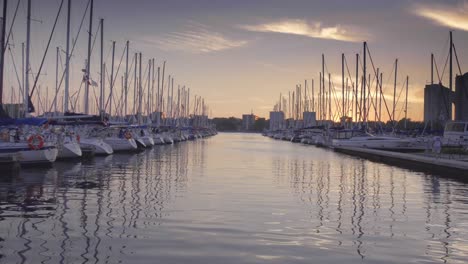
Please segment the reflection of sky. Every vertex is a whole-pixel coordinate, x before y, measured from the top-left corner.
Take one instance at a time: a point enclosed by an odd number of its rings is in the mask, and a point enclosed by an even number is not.
[[[318,78],[321,54],[325,53],[328,70],[335,75],[334,80],[339,79],[341,74],[341,52],[347,55],[352,76],[354,71],[354,54],[362,50],[361,40],[368,40],[374,61],[384,74],[384,82],[389,84],[385,91],[392,94],[393,83],[392,66],[395,58],[399,58],[399,70],[398,87],[402,87],[406,75],[410,75],[410,118],[422,119],[422,87],[430,78],[430,53],[434,51],[440,69],[444,67],[449,27],[454,29],[458,55],[462,67],[467,58],[462,48],[468,40],[464,30],[468,29],[467,5],[456,1],[325,1],[269,1],[263,0],[238,2],[228,1],[123,1],[95,0],[95,16],[93,33],[97,29],[99,17],[105,18],[105,49],[104,54],[108,67],[111,61],[111,40],[117,41],[116,61],[118,65],[126,39],[131,40],[131,52],[143,52],[144,64],[149,57],[154,57],[159,65],[164,59],[168,61],[168,73],[175,75],[175,82],[192,87],[192,94],[204,95],[215,116],[240,115],[251,110],[260,115],[266,115],[282,92],[294,89],[295,85],[307,79]],[[44,0],[40,5],[33,1],[32,17],[36,20],[32,24],[32,71],[36,73],[60,0]],[[40,79],[41,95],[45,99],[47,86],[50,99],[55,83],[55,46],[65,47],[65,11],[61,16],[45,65],[44,74]],[[87,47],[86,31],[89,23],[85,20],[72,61],[71,94],[78,90]],[[22,1],[13,30],[11,50],[17,67],[21,67],[21,44],[25,39],[25,27],[26,1]],[[11,86],[17,87],[17,79],[11,56],[7,51],[6,98],[12,98]],[[72,37],[75,38],[87,1],[73,1]],[[93,52],[92,78],[98,80],[99,39]],[[16,1],[9,1],[9,22],[13,16]],[[443,79],[447,82],[447,69]],[[120,79],[116,84],[120,90]],[[341,86],[339,80],[334,86]]]

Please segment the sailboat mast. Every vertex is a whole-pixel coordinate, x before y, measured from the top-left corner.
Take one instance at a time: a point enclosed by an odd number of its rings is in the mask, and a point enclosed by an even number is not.
[[[311,82],[311,92],[312,108],[312,112],[315,112],[315,103],[314,96],[315,98],[314,91],[314,79],[312,79]]]
[[[141,117],[142,109],[142,64],[141,66],[142,58],[142,54],[140,51],[139,56],[139,75],[138,90],[139,88],[138,94],[139,92],[138,101],[139,99],[138,106],[138,124],[142,125],[141,124],[142,119],[141,121],[142,115]]]
[[[126,117],[128,113],[127,110],[128,100],[127,102],[128,88],[128,76],[129,58],[129,42],[127,39],[126,44],[126,62],[125,75],[124,94],[125,92],[124,99],[124,116]]]
[[[345,86],[344,69],[344,53],[342,53],[342,108],[343,118],[345,115]]]
[[[147,83],[148,81],[147,94],[147,105],[146,109],[147,111],[148,119],[149,121],[150,111],[150,103],[152,95],[151,90],[151,76],[152,68],[151,59],[149,59],[148,62],[148,76]]]
[[[431,85],[435,84],[434,83],[434,55],[435,54],[431,53]]]
[[[109,115],[112,116],[112,103],[113,99],[114,81],[114,67],[115,51],[115,47],[116,41],[113,41],[112,44],[112,56],[111,73],[110,88],[110,92],[109,99],[110,97],[109,108]]]
[[[137,101],[137,72],[138,60],[138,56],[136,52],[134,55],[134,84],[133,101],[133,109],[132,111],[135,116],[137,115],[136,103]]]
[[[394,86],[393,103],[392,119],[395,123],[396,120],[395,119],[396,101],[396,89],[397,81],[398,63],[398,59],[396,59],[395,62],[395,67],[394,82]]]
[[[67,26],[66,41],[66,45],[65,72],[65,77],[64,100],[63,110],[64,112],[65,113],[69,111],[69,104],[68,106],[69,98],[69,76],[70,54],[70,39],[71,9],[71,0],[68,0],[67,9]],[[57,101],[57,98],[54,100]]]
[[[328,77],[329,84],[328,99],[329,114],[329,118],[330,120],[334,119],[332,117],[332,101],[331,96],[332,98],[331,89],[331,75],[329,72]]]
[[[322,54],[322,81],[322,99],[324,98],[323,96],[325,89],[325,78],[324,67],[325,61],[324,54]],[[322,120],[325,120],[326,118],[326,108],[323,108],[322,115],[323,115]],[[322,104],[322,108],[324,106],[325,100]]]
[[[6,47],[5,42],[6,27],[7,7],[7,0],[3,0],[3,6],[2,27],[2,31],[0,43],[1,45],[0,52],[1,50],[0,63],[0,105],[3,104],[3,99],[4,69],[4,59]]]
[[[104,106],[104,97],[105,99],[104,91],[105,87],[104,86],[105,73],[104,72],[104,60],[103,56],[104,52],[104,19],[100,19],[100,26],[101,30],[100,35],[101,35],[100,46],[100,70],[101,74],[100,85],[100,100],[99,111],[102,118],[105,113]]]
[[[367,42],[364,42],[363,49],[363,106],[362,104],[363,110],[363,122],[366,123],[367,119],[366,99],[366,73],[366,62],[367,46]]]
[[[57,113],[57,101],[58,83],[58,78],[59,60],[59,53],[60,51],[58,46],[56,49],[56,65],[55,88],[55,96],[56,100],[54,100],[54,115],[58,114]]]
[[[453,91],[453,66],[452,68],[453,64],[453,42],[452,31],[450,31],[450,41],[449,58],[449,85],[450,91]]]
[[[409,76],[407,76],[406,81],[406,88],[405,105],[405,129],[407,129],[407,116],[408,100],[408,92],[409,80]]]
[[[93,11],[93,6],[94,0],[90,0],[90,9],[89,24],[88,45],[87,57],[86,72],[87,76],[85,84],[84,99],[84,112],[85,114],[89,114],[89,101],[88,103],[89,95],[89,83],[91,79],[90,78],[90,72],[91,68],[90,67],[91,63],[90,62],[91,58],[92,38],[92,31]],[[112,79],[111,81],[111,86],[112,84]]]
[[[353,88],[354,88],[355,96],[354,95],[355,99],[355,121],[357,124],[358,120],[358,86],[359,76],[358,78],[359,72],[359,55],[357,52],[356,57],[356,75],[355,84]]]
[[[24,110],[26,114],[29,113],[29,72],[30,66],[29,68],[30,54],[30,40],[31,18],[31,0],[28,0],[27,5],[27,21],[26,40],[26,44],[25,73],[25,77],[24,98]]]

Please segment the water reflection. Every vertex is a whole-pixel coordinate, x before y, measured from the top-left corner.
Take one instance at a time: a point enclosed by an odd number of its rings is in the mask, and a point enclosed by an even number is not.
[[[453,185],[458,186],[458,182],[433,176],[428,176],[359,159],[341,156],[335,164],[312,159],[290,160],[287,165],[277,162],[273,167],[273,173],[278,174],[278,170],[287,168],[291,187],[295,195],[307,206],[313,234],[311,240],[315,247],[333,249],[336,243],[342,251],[348,249],[350,241],[356,255],[362,259],[379,260],[377,252],[382,251],[381,246],[385,246],[387,250],[395,249],[398,254],[414,252],[415,248],[404,248],[413,239],[427,239],[423,244],[425,256],[417,256],[428,261],[454,262],[464,259],[468,253],[468,244],[456,240],[465,241],[466,229],[457,235],[457,239],[453,238],[452,216],[454,212],[459,217],[466,219],[466,186],[459,188],[460,193],[456,194],[452,192]],[[421,186],[424,197],[424,213],[419,206],[416,194]],[[463,208],[464,213],[454,210],[454,202],[458,209]],[[456,202],[453,197],[464,197]],[[419,221],[422,213],[423,223]],[[399,262],[397,257],[391,261]],[[393,241],[390,245],[386,239]]]
[[[21,169],[15,174],[1,178],[0,187],[0,243],[2,254],[0,262],[9,263],[90,263],[116,263],[123,260],[123,255],[132,255],[126,249],[133,240],[148,237],[144,230],[151,226],[161,225],[159,219],[163,216],[165,204],[171,202],[177,192],[183,192],[186,186],[187,176],[188,148],[183,145],[163,147],[137,154],[117,154],[107,157],[96,157],[92,160],[84,162],[58,162],[50,168]]]
[[[50,168],[22,169],[0,180],[0,263],[155,263],[301,263],[364,263],[433,263],[464,263],[468,256],[468,185],[452,180],[410,171],[311,147],[275,141],[255,135],[225,134],[211,139],[155,148],[138,154],[120,154],[79,162],[60,162]]]

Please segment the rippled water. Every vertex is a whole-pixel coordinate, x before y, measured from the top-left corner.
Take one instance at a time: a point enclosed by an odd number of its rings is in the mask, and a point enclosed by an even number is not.
[[[220,134],[212,138],[170,146],[157,147],[139,154],[118,154],[108,157],[97,157],[89,162],[61,162],[44,169],[22,169],[12,175],[0,174],[0,263],[411,263],[467,263],[468,256],[468,184],[356,158],[309,146],[278,141],[251,134]]]

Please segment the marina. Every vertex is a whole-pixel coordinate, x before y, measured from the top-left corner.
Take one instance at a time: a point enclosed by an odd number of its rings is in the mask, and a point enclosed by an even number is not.
[[[1,0],[0,27],[0,263],[356,263],[468,263],[468,81],[466,45],[468,41],[468,4],[460,0],[442,2],[433,0],[395,1],[296,1],[290,2],[253,0],[246,2],[215,1],[83,0]]]
[[[1,263],[41,262],[48,263],[67,262],[128,262],[138,259],[138,263],[154,263],[155,258],[164,263],[194,262],[261,263],[310,263],[310,259],[325,263],[336,263],[345,259],[349,263],[406,263],[411,262],[464,263],[468,253],[466,248],[467,196],[468,184],[446,177],[413,171],[370,161],[316,147],[279,142],[256,134],[220,133],[216,137],[174,145],[167,145],[133,154],[120,153],[86,162],[56,162],[51,168],[19,170],[17,175],[1,179]]]

